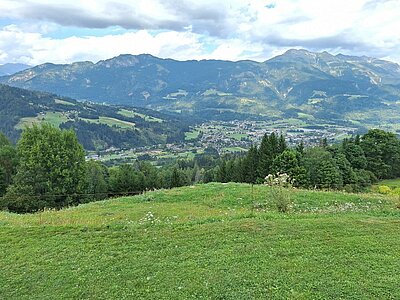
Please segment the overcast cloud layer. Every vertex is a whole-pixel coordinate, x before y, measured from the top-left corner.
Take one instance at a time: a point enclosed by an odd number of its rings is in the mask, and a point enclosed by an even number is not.
[[[0,63],[15,62],[37,64],[46,62],[63,63],[85,60],[95,61],[112,57],[124,53],[138,54],[148,53],[161,57],[183,60],[190,59],[222,59],[231,60],[250,59],[262,61],[292,48],[303,48],[313,51],[324,51],[356,55],[365,55],[400,62],[400,0],[254,0],[250,1],[240,0],[223,1],[211,0],[132,0],[128,1],[114,0],[59,1],[33,0],[0,0]]]

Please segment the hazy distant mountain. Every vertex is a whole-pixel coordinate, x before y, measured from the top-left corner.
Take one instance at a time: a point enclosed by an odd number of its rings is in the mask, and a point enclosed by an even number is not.
[[[4,133],[15,142],[22,131],[26,126],[46,122],[61,128],[72,128],[76,131],[79,140],[87,150],[104,149],[111,147],[135,147],[169,142],[184,141],[184,133],[188,128],[183,121],[176,117],[147,109],[118,106],[113,106],[79,102],[70,98],[61,97],[48,93],[31,91],[0,84],[0,132]]]
[[[2,76],[11,75],[16,73],[27,69],[32,67],[32,66],[24,64],[12,63],[6,63],[8,64],[0,65],[0,76]]]
[[[43,64],[10,76],[0,78],[0,81],[13,86],[52,92],[82,100],[87,99],[99,102],[126,104],[157,109],[179,111],[214,118],[231,114],[234,119],[237,113],[255,114],[267,117],[290,117],[336,119],[349,119],[358,122],[366,119],[373,121],[380,115],[396,117],[400,99],[400,66],[391,62],[372,58],[341,55],[332,55],[326,52],[315,53],[304,50],[290,50],[285,53],[264,62],[244,61],[235,62],[215,60],[189,61],[178,61],[170,59],[162,59],[149,55],[123,55],[96,63],[86,62],[79,62],[67,65]]]

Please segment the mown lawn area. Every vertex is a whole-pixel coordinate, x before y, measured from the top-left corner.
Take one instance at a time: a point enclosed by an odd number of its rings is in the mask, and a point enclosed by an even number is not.
[[[21,215],[0,212],[0,299],[400,299],[400,212],[396,198],[371,194],[352,194],[291,190],[292,204],[288,213],[278,213],[266,187],[241,184],[207,184],[162,191],[157,191],[134,197],[128,197],[86,204],[63,210]]]

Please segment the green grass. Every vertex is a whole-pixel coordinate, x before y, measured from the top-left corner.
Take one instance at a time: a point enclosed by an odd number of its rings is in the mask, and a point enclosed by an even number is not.
[[[133,117],[137,116],[142,118],[149,122],[156,122],[160,123],[164,120],[158,118],[142,114],[134,111],[123,109],[122,109],[118,111],[118,115],[119,114],[123,116],[129,117]]]
[[[75,106],[75,104],[70,102],[59,99],[55,99],[55,103],[69,106]]]
[[[92,123],[100,124],[104,124],[110,126],[110,127],[115,126],[123,129],[127,129],[134,128],[135,126],[135,124],[131,122],[120,120],[115,118],[105,117],[100,116],[98,119],[88,119],[82,118],[82,120]]]
[[[248,136],[248,134],[234,133],[230,133],[227,135],[231,138],[235,139],[239,141],[241,141],[242,138],[247,138]]]
[[[19,123],[14,127],[18,129],[23,129],[27,127],[31,127],[34,125],[32,124],[48,123],[56,127],[58,127],[63,123],[67,122],[69,119],[67,116],[59,112],[47,112],[43,115],[39,115],[36,117],[29,117],[21,118]]]
[[[175,158],[186,159],[194,159],[195,155],[196,154],[190,151],[188,151],[186,152],[175,153],[163,152],[163,153],[156,156],[157,158],[157,160],[162,159],[171,159]]]
[[[199,136],[200,132],[201,131],[194,130],[193,131],[185,132],[185,140],[191,140],[195,139]]]
[[[150,193],[144,196],[128,197],[87,204],[63,210],[24,215],[0,213],[0,299],[7,299],[396,299],[400,299],[400,259],[400,212],[395,207],[396,199],[370,194],[361,195],[328,192],[292,191],[291,198],[293,204],[288,214],[277,213],[266,187],[241,184],[208,184]]]
[[[233,152],[231,153],[238,152],[243,152],[247,151],[247,149],[240,147],[227,147],[222,149],[227,152]]]

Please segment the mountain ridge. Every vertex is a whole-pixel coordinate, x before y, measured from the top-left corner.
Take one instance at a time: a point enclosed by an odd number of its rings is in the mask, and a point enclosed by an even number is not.
[[[379,114],[389,109],[392,116],[400,109],[396,103],[400,100],[400,66],[393,62],[367,57],[360,57],[340,54],[334,55],[327,52],[318,53],[305,50],[290,49],[284,53],[263,62],[244,60],[234,62],[222,60],[194,60],[182,61],[159,58],[149,54],[134,55],[124,54],[95,63],[91,62],[77,62],[65,65],[45,64],[37,66],[10,76],[0,77],[0,82],[14,86],[42,91],[46,91],[81,100],[87,100],[104,103],[129,105],[185,113],[212,119],[221,117],[236,118],[238,114],[249,114],[264,117],[284,117],[295,114],[308,115],[312,118],[347,120],[359,122],[364,120],[352,118],[355,113],[368,113],[367,119],[372,120],[377,116],[371,116],[370,110],[375,110]]]
[[[4,76],[11,75],[24,70],[33,67],[31,66],[26,64],[14,63],[8,63],[0,65],[0,76]]]

